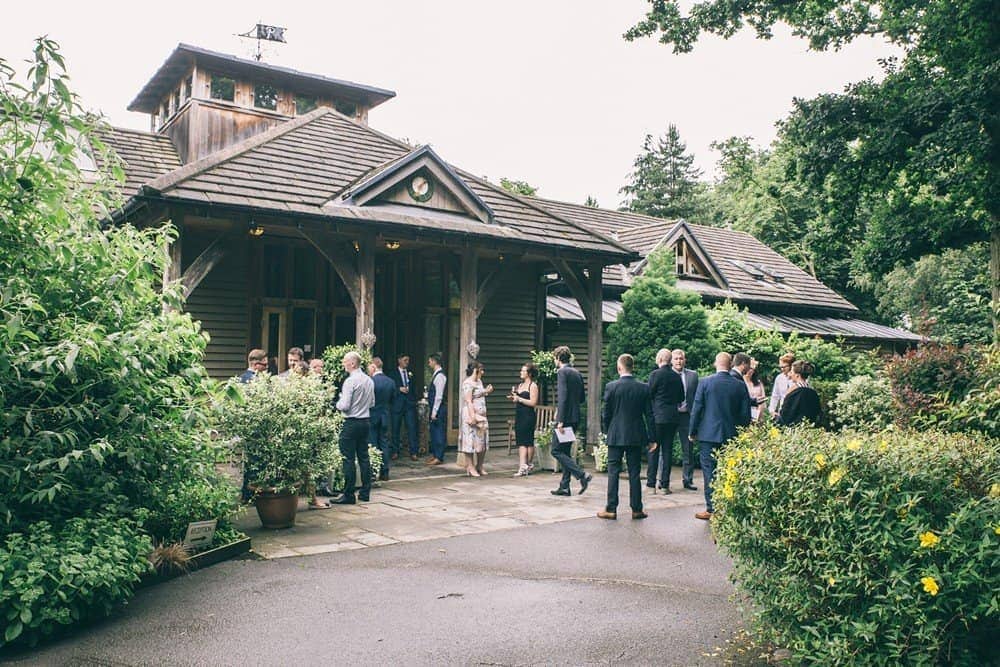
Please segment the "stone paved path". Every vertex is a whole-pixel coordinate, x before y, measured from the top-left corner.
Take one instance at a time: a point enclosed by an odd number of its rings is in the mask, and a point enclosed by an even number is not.
[[[595,473],[593,481],[585,495],[577,495],[579,483],[572,482],[573,497],[554,497],[548,492],[558,485],[559,476],[546,471],[523,478],[511,478],[517,458],[499,455],[486,465],[490,475],[480,479],[469,478],[453,464],[437,467],[431,476],[424,470],[415,470],[423,476],[395,479],[373,489],[371,502],[310,512],[301,501],[295,527],[283,530],[265,530],[261,528],[254,508],[249,508],[237,522],[237,526],[251,536],[254,551],[269,559],[309,555],[519,528],[592,517],[604,507],[608,479],[605,473]],[[650,514],[665,508],[691,506],[692,512],[703,508],[703,493],[681,490],[679,468],[671,474],[674,491],[671,495],[653,494],[644,486],[644,505]],[[628,505],[628,483],[623,474],[620,486],[619,522],[631,520]],[[700,471],[696,471],[695,486],[701,487]],[[396,473],[404,476],[406,466],[400,466]]]

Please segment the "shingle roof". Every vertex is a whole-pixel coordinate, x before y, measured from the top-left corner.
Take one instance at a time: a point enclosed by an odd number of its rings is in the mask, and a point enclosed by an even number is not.
[[[325,107],[275,126],[258,135],[149,181],[146,192],[183,200],[325,216],[372,220],[371,212],[347,213],[348,206],[329,201],[330,197],[369,173],[383,170],[386,164],[410,153],[413,148]],[[519,197],[456,168],[456,172],[493,213],[496,225],[510,229],[500,235],[533,243],[624,256],[632,254],[629,248],[578,223],[546,211],[535,203]],[[426,210],[413,207],[410,225],[436,228]],[[484,229],[490,225],[482,223],[483,227],[470,227],[467,233],[497,236],[496,230]],[[397,219],[402,225],[407,222],[402,207],[396,207]]]
[[[98,137],[122,159],[126,179],[122,193],[127,198],[136,194],[142,185],[164,174],[181,167],[181,161],[170,139],[166,136],[122,128],[103,128],[97,131]]]

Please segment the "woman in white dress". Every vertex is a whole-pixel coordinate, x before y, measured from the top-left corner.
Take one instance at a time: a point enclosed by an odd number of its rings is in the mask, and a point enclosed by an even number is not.
[[[485,369],[481,362],[471,361],[466,369],[466,378],[462,385],[462,401],[459,446],[460,451],[466,455],[467,473],[474,478],[488,474],[482,469],[488,447],[488,421],[486,415],[486,398],[493,390],[493,385],[483,386],[482,379]]]

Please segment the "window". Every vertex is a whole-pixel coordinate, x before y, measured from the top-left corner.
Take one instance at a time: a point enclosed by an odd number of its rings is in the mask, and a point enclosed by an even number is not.
[[[319,274],[316,265],[316,255],[311,247],[295,247],[293,258],[293,276],[292,297],[299,299],[316,299],[316,284]]]
[[[176,113],[180,109],[181,103],[181,92],[179,88],[177,91],[175,91],[172,97],[171,112]]]
[[[212,75],[211,80],[211,84],[210,95],[212,99],[216,99],[230,101],[234,101],[235,97],[235,81],[230,78],[217,75]]]
[[[335,103],[335,109],[340,113],[351,117],[355,117],[357,113],[357,104],[350,102],[340,101]]]
[[[185,81],[183,85],[182,99],[186,100],[192,98],[193,84],[193,79],[190,75]]]
[[[317,106],[317,102],[316,98],[298,95],[296,95],[294,100],[295,104],[295,113],[298,115],[302,115],[314,110]]]
[[[276,110],[278,96],[277,91],[274,87],[267,84],[257,84],[254,89],[254,107],[270,110]]]

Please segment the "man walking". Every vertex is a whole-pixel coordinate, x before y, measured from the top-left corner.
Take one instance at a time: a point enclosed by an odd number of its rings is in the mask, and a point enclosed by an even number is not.
[[[447,416],[446,387],[447,383],[447,377],[441,365],[441,354],[434,353],[429,356],[428,365],[432,372],[432,376],[427,396],[430,411],[429,420],[429,442],[432,456],[427,465],[441,465],[444,461],[446,442]]]
[[[383,360],[375,355],[369,365],[369,372],[373,382],[374,396],[374,404],[370,412],[370,419],[369,442],[377,447],[382,452],[382,462],[379,473],[379,480],[386,482],[389,478],[389,473],[391,452],[388,436],[391,409],[393,400],[397,392],[395,383],[383,373]]]
[[[692,443],[689,437],[690,416],[699,382],[699,376],[696,372],[686,368],[686,352],[680,348],[672,351],[671,363],[672,369],[678,374],[682,382],[684,390],[684,400],[678,407],[678,415],[677,434],[682,450],[682,480],[684,489],[696,491],[697,487],[693,484],[694,456]],[[672,452],[673,442],[666,446],[662,441],[658,441],[661,448],[666,448]]]
[[[606,435],[608,447],[608,486],[606,509],[596,514],[599,518],[613,520],[617,519],[617,508],[619,500],[619,476],[624,455],[628,471],[630,504],[633,520],[645,519],[648,515],[643,511],[642,492],[640,476],[642,448],[647,445],[650,453],[657,449],[654,432],[654,420],[649,385],[635,379],[632,373],[634,361],[630,354],[621,354],[616,361],[619,379],[608,383],[605,389],[602,427]]]
[[[355,487],[356,481],[355,466],[356,460],[361,472],[361,486],[358,492],[358,499],[366,502],[370,499],[371,483],[371,465],[368,453],[368,441],[370,429],[370,411],[375,402],[374,381],[360,369],[361,357],[357,352],[351,351],[343,356],[342,365],[348,376],[344,382],[340,398],[335,407],[344,414],[345,420],[341,430],[339,446],[343,459],[343,469],[345,482],[343,495],[333,504],[356,504]]]
[[[681,377],[670,367],[671,359],[671,350],[662,349],[657,352],[656,361],[658,368],[650,374],[648,386],[651,395],[652,409],[655,425],[655,440],[660,446],[648,452],[646,486],[655,490],[662,460],[663,471],[660,480],[660,488],[664,494],[670,494],[669,483],[672,454],[671,450],[679,419],[679,406],[684,400],[684,387]]]
[[[571,477],[575,477],[580,481],[581,487],[579,493],[584,494],[593,476],[586,473],[572,457],[572,446],[576,440],[559,441],[559,436],[567,437],[569,428],[575,434],[580,422],[580,406],[584,400],[584,386],[581,374],[570,365],[572,354],[567,346],[559,346],[553,353],[556,359],[557,371],[556,403],[557,409],[555,418],[556,426],[552,436],[552,452],[562,469],[562,477],[558,488],[550,493],[559,496],[571,496],[570,483]],[[592,377],[591,382],[597,383],[598,379]]]
[[[400,354],[397,358],[397,368],[392,371],[390,377],[396,385],[397,391],[392,404],[392,444],[393,450],[392,459],[397,459],[401,452],[401,445],[400,438],[402,423],[405,419],[409,443],[409,452],[411,460],[418,461],[419,440],[417,436],[417,423],[416,414],[417,392],[412,386],[413,376],[409,369],[410,357],[406,354]]]
[[[696,519],[709,520],[714,512],[713,496],[713,482],[716,463],[715,456],[718,449],[736,434],[736,427],[750,424],[750,397],[744,381],[733,376],[730,371],[732,360],[728,353],[720,352],[715,359],[716,373],[700,381],[695,397],[690,422],[690,439],[698,442],[705,487],[706,510],[695,514]]]

